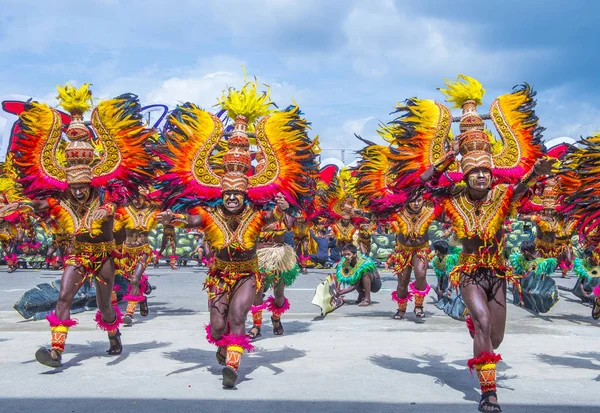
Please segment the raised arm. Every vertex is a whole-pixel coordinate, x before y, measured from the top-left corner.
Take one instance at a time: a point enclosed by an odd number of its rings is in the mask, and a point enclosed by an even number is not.
[[[283,195],[278,193],[275,198],[276,207],[271,211],[267,211],[265,215],[265,220],[266,224],[269,224],[280,221],[286,215],[285,211],[289,210],[289,203],[285,199]]]
[[[427,183],[431,181],[436,177],[438,177],[447,170],[450,166],[456,159],[456,157],[459,151],[459,140],[455,139],[453,143],[451,151],[448,152],[443,156],[434,164],[430,165],[426,171],[420,175],[420,179],[422,183]]]
[[[513,196],[512,201],[514,202],[518,200],[530,187],[534,186],[540,176],[552,174],[552,166],[555,161],[556,160],[543,158],[537,160],[532,168],[523,178],[519,183],[513,186]]]
[[[202,216],[200,215],[177,214],[172,212],[171,210],[167,210],[162,212],[157,215],[158,222],[164,225],[170,225],[177,228],[201,228],[203,223]]]
[[[16,211],[30,212],[34,211],[36,212],[46,210],[49,208],[49,202],[46,200],[26,200],[10,203],[0,208],[0,217],[4,217]]]

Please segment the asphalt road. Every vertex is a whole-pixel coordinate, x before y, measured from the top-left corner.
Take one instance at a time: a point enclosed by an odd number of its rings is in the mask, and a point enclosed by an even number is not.
[[[80,324],[70,331],[62,369],[51,370],[35,362],[33,356],[38,347],[49,343],[50,335],[46,321],[25,321],[11,307],[24,291],[39,283],[52,281],[61,274],[51,271],[18,271],[10,275],[0,268],[0,351],[0,412],[175,412],[241,410],[249,412],[284,411],[288,413],[324,411],[335,412],[453,412],[476,411],[478,383],[466,368],[466,361],[471,355],[472,342],[463,323],[451,319],[433,306],[433,297],[426,300],[427,317],[424,323],[415,324],[413,314],[403,321],[391,320],[396,305],[389,299],[396,282],[389,273],[382,273],[384,283],[381,291],[373,296],[374,304],[366,309],[349,303],[322,320],[318,308],[310,304],[316,286],[326,275],[327,271],[313,271],[300,277],[287,293],[293,308],[284,316],[285,336],[273,337],[266,313],[263,337],[256,342],[256,351],[244,357],[237,387],[232,391],[222,390],[220,383],[220,370],[214,358],[214,348],[204,340],[203,327],[208,321],[206,296],[201,290],[206,270],[190,267],[174,270],[163,267],[149,270],[151,282],[157,287],[150,299],[150,316],[143,318],[137,316],[133,327],[122,329],[124,353],[116,358],[104,355],[108,345],[105,334],[95,328],[92,311],[76,314]],[[509,303],[506,338],[499,350],[505,360],[499,364],[499,397],[505,412],[598,412],[598,384],[600,377],[599,323],[591,319],[590,310],[568,291],[576,281],[556,278],[561,290],[561,301],[546,315],[535,315]]]

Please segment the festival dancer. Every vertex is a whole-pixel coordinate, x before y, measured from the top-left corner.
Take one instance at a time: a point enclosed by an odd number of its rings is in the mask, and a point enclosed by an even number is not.
[[[386,263],[387,268],[391,268],[398,279],[397,289],[392,294],[392,300],[396,302],[398,307],[392,318],[402,320],[405,316],[408,303],[414,296],[415,304],[414,311],[417,321],[426,316],[423,310],[424,300],[430,290],[426,277],[430,250],[427,232],[431,223],[439,217],[441,210],[423,196],[423,188],[404,190],[397,186],[392,187],[391,183],[395,178],[393,168],[396,157],[396,150],[393,146],[387,147],[359,138],[368,145],[358,153],[361,157],[355,170],[356,185],[354,190],[359,200],[372,214],[389,217],[385,220],[392,223],[396,234],[395,252],[391,255]],[[377,131],[383,138],[388,138],[391,125],[385,125]],[[415,273],[415,281],[411,282],[411,272]]]
[[[556,258],[563,278],[571,278],[566,274],[573,268],[573,254],[571,246],[571,236],[574,231],[574,221],[565,216],[561,211],[565,210],[566,206],[562,205],[562,201],[569,192],[575,189],[564,174],[563,176],[552,176],[537,183],[535,187],[528,191],[519,208],[520,218],[532,221],[537,227],[535,244],[541,258]]]
[[[7,272],[11,273],[17,270],[18,266],[18,257],[15,252],[18,244],[18,229],[20,224],[23,220],[23,216],[29,211],[24,210],[17,211],[0,219],[0,242],[4,255],[4,259],[8,267]],[[22,193],[23,189],[18,182],[18,173],[15,169],[11,154],[9,153],[5,161],[0,166],[0,207],[25,199]]]
[[[584,252],[582,258],[575,259],[574,270],[578,277],[573,293],[585,302],[593,302],[592,316],[595,320],[600,318],[600,235],[600,196],[600,187],[598,183],[598,159],[600,139],[600,131],[593,135],[579,140],[576,144],[570,147],[566,155],[562,160],[562,167],[558,177],[562,180],[567,179],[578,184],[575,188],[568,191],[564,203],[565,207],[564,212],[574,223],[572,227],[577,228],[577,233]]]
[[[285,287],[293,284],[300,271],[294,250],[291,246],[284,244],[284,233],[286,229],[286,223],[291,226],[291,217],[285,213],[282,219],[264,227],[260,234],[257,253],[259,267],[263,280],[263,285],[261,290],[257,292],[251,309],[253,325],[247,335],[253,340],[261,336],[262,318],[262,312],[266,309],[272,313],[271,319],[274,335],[283,335],[284,329],[280,318],[290,307],[289,301],[285,296]],[[264,301],[264,294],[269,288],[273,288],[273,295]]]
[[[311,226],[305,211],[300,211],[298,215],[294,218],[292,228],[295,252],[303,274],[307,273],[306,263],[309,259],[309,238]]]
[[[549,276],[554,272],[557,265],[557,258],[543,258],[538,255],[540,255],[535,243],[530,241],[524,241],[520,247],[520,253],[513,253],[509,259],[515,275],[523,278],[518,279],[519,284],[515,284],[513,289],[514,303],[537,313],[545,313],[549,311],[559,299],[559,294],[555,281]]]
[[[448,138],[453,117],[450,111],[445,105],[429,100],[411,99],[397,109],[402,114],[388,128],[398,150],[396,154],[398,173],[397,183],[408,182],[418,187],[424,183],[434,187],[447,188],[436,195],[462,247],[458,263],[450,275],[451,282],[459,287],[474,325],[474,356],[467,364],[477,372],[483,394],[478,409],[487,412],[501,412],[496,393],[496,364],[502,357],[493,351],[498,348],[503,339],[506,319],[506,281],[514,278],[510,268],[505,264],[499,243],[502,237],[503,224],[513,211],[519,198],[536,182],[537,178],[550,173],[552,161],[543,158],[543,150],[540,137],[541,133],[534,111],[533,92],[528,85],[517,88],[513,93],[498,97],[491,105],[490,116],[502,140],[493,143],[498,150],[493,153],[489,135],[484,130],[484,122],[475,109],[481,104],[485,89],[474,79],[461,75],[458,82],[445,82],[448,88],[441,90],[456,108],[463,108],[460,120],[460,134],[454,141],[458,144],[451,145]],[[462,158],[456,163],[457,145]],[[415,173],[419,176],[421,183],[415,182]]]
[[[170,165],[170,170],[159,178],[166,208],[188,206],[190,214],[174,213],[169,209],[159,215],[160,222],[178,227],[197,228],[203,230],[214,252],[214,259],[204,285],[209,297],[210,323],[206,328],[208,341],[217,346],[217,360],[223,367],[223,387],[234,388],[238,375],[238,370],[243,352],[253,350],[250,338],[246,335],[245,320],[257,292],[262,291],[263,277],[259,270],[256,248],[260,231],[267,225],[281,220],[290,204],[300,207],[313,192],[316,167],[317,146],[306,136],[308,124],[301,116],[300,108],[293,106],[275,113],[270,108],[269,94],[257,94],[257,82],[248,82],[241,91],[230,89],[219,102],[229,118],[234,121],[233,131],[228,134],[227,151],[222,157],[219,176],[211,165],[210,155],[222,141],[224,133],[222,121],[214,115],[188,103],[179,107],[170,115],[163,131],[169,150],[163,156]],[[266,160],[264,169],[248,178],[251,165],[251,154],[249,150],[249,128],[254,131],[258,151],[263,153]],[[209,209],[201,206],[219,199],[218,207]],[[275,209],[265,210],[263,205],[274,200]]]
[[[414,313],[417,318],[426,317],[423,309],[425,296],[431,291],[426,279],[426,274],[428,266],[428,257],[430,253],[428,231],[430,224],[440,216],[441,210],[430,201],[426,201],[420,193],[408,200],[403,209],[393,216],[394,222],[397,226],[395,251],[388,260],[387,266],[393,270],[398,279],[397,289],[392,294],[392,300],[398,304],[398,309],[393,319],[404,319],[408,302],[414,297],[415,302]],[[415,280],[411,284],[411,272],[414,272]]]
[[[30,211],[45,211],[74,237],[72,255],[66,260],[56,309],[48,317],[52,334],[52,345],[50,349],[40,348],[35,355],[38,362],[51,367],[60,367],[68,331],[78,323],[70,317],[71,304],[76,293],[87,277],[95,281],[98,310],[95,319],[99,328],[107,332],[110,344],[108,355],[121,355],[122,349],[119,328],[122,322],[122,316],[117,306],[110,305],[114,279],[114,255],[113,223],[117,194],[128,194],[132,185],[142,184],[152,176],[142,168],[151,161],[144,153],[142,143],[147,135],[139,113],[140,107],[136,95],[126,94],[100,103],[91,113],[91,128],[83,121],[83,114],[91,108],[92,102],[88,83],[77,90],[68,84],[64,88],[58,87],[60,105],[71,114],[70,122],[48,105],[30,101],[19,119],[20,133],[14,136],[11,149],[24,186],[24,194],[36,199],[9,204],[0,210],[0,217],[19,208],[29,207]],[[92,130],[103,150],[99,156],[91,144]],[[69,143],[64,148],[61,133],[67,122],[66,136]],[[65,168],[56,160],[62,154],[67,163]]]
[[[171,269],[177,269],[178,257],[176,253],[177,238],[175,228],[169,225],[163,225],[163,230],[161,244],[160,249],[154,252],[154,268],[159,268],[159,259],[163,254],[164,250],[171,250],[171,255],[169,255],[169,265]]]
[[[372,244],[372,235],[374,228],[373,223],[369,220],[365,218],[359,222],[358,235],[357,241],[360,252],[364,255],[369,256],[371,250]]]
[[[140,306],[140,315],[144,317],[149,314],[147,295],[151,293],[152,288],[145,273],[146,268],[153,260],[153,251],[148,242],[149,232],[157,226],[157,216],[160,211],[159,206],[148,201],[148,188],[140,187],[138,196],[133,199],[128,205],[119,207],[115,217],[115,231],[125,228],[126,238],[122,246],[119,262],[119,268],[124,278],[130,282],[128,292],[122,299],[128,301],[126,313],[123,319],[124,325],[131,326],[138,303]]]
[[[345,285],[348,287],[336,290],[336,295],[340,297],[353,291],[358,291],[358,296],[356,302],[359,307],[365,307],[371,305],[371,292],[377,292],[381,286],[380,278],[375,263],[368,257],[360,253],[354,244],[346,244],[342,249],[342,258],[336,268],[335,278],[340,285]]]

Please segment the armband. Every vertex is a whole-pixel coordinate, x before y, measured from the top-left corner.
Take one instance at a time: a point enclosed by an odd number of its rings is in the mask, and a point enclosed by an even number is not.
[[[433,164],[434,170],[437,172],[443,172],[450,167],[450,166],[454,161],[456,156],[453,152],[449,152],[440,158],[437,162]]]
[[[172,220],[170,221],[169,225],[170,225],[176,228],[181,228],[185,227],[188,223],[188,216],[184,214],[173,214]]]
[[[34,209],[31,200],[25,200],[21,201],[18,201],[17,210],[19,210],[21,212],[27,212],[25,211],[32,212]]]
[[[106,203],[108,204],[103,205],[98,208],[99,209],[105,210],[109,215],[113,215],[114,214],[116,210],[116,206],[115,205],[111,203]]]
[[[527,187],[529,188],[533,187],[536,183],[538,179],[535,179],[537,176],[533,167],[532,167],[529,172],[526,173],[523,177],[521,182]]]
[[[273,210],[273,216],[276,220],[280,221],[279,220],[283,219],[283,218],[285,214],[280,208],[276,206]]]

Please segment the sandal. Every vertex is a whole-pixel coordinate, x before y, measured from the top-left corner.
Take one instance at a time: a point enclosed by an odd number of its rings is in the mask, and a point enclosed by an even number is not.
[[[229,366],[225,366],[222,371],[222,375],[223,377],[222,382],[222,386],[225,388],[234,388],[236,382],[238,377],[238,372],[233,368]]]
[[[106,352],[110,355],[120,355],[122,352],[123,346],[120,338],[121,334],[118,328],[114,336],[109,336],[110,347],[108,351]]]
[[[140,315],[144,317],[148,316],[149,312],[149,310],[147,300],[147,298],[139,303],[140,307]]]
[[[35,355],[35,359],[40,363],[47,366],[55,368],[62,367],[62,356],[60,352],[56,351],[57,357],[56,359],[52,357],[52,351],[46,348],[42,347],[36,351]]]
[[[489,397],[493,396],[493,397],[497,398],[497,393],[493,391],[491,392],[487,392],[482,395],[478,410],[485,413],[490,412],[497,413],[502,412],[500,405],[496,403],[489,402]]]
[[[360,307],[364,307],[372,305],[371,304],[371,302],[367,300],[362,300],[362,301],[358,303],[359,308]]]
[[[406,311],[397,310],[397,311],[393,317],[392,318],[396,320],[402,320],[405,316]]]
[[[600,298],[595,298],[594,300],[592,313],[592,317],[595,321],[596,320],[600,319]]]
[[[417,306],[419,307],[415,307],[414,310],[415,315],[417,318],[421,318],[425,317],[425,312],[424,314],[423,307],[421,306]],[[418,309],[420,310],[417,310]]]
[[[247,335],[252,341],[256,339],[257,338],[262,336],[261,331],[261,327],[259,326],[254,325],[248,332]]]
[[[149,282],[147,280],[146,282],[146,288],[144,292],[145,295],[150,295],[152,293],[153,289],[153,288]]]
[[[279,336],[283,335],[284,331],[284,329],[282,325],[281,320],[277,320],[272,317],[271,316],[271,320],[273,324],[273,334]],[[276,327],[276,322],[279,325],[277,326]]]
[[[223,346],[219,346],[216,353],[216,357],[218,364],[223,365],[227,364],[226,363],[226,355],[224,355],[221,351],[227,347]]]

